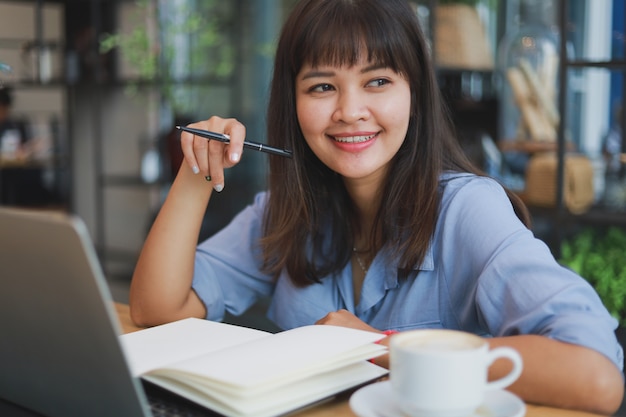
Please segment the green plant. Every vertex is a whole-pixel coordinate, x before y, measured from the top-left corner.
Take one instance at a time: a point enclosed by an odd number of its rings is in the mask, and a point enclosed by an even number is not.
[[[626,230],[613,226],[604,231],[590,228],[585,229],[563,243],[561,262],[585,278],[595,289],[610,313],[619,321],[621,325],[626,325],[626,257],[624,253],[626,246]]]
[[[181,90],[180,81],[188,81],[196,79],[224,79],[232,73],[235,60],[234,48],[228,36],[229,17],[230,8],[215,0],[204,0],[200,2],[164,2],[156,0],[137,0],[135,12],[131,18],[133,27],[130,31],[106,34],[100,40],[100,52],[106,53],[117,48],[126,62],[136,70],[139,79],[128,84],[127,92],[132,95],[136,94],[141,84],[147,82],[157,82],[164,97],[175,111],[185,113],[189,100]]]

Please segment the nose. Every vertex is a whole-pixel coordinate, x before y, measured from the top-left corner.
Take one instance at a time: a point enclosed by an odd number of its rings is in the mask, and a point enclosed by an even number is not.
[[[339,93],[337,97],[336,108],[333,114],[333,121],[342,122],[349,124],[368,119],[370,114],[366,98],[363,95],[353,91],[344,91]]]

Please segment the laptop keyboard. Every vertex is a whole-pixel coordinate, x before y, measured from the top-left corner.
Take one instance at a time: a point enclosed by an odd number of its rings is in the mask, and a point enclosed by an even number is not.
[[[142,381],[153,417],[218,417],[222,415],[183,398],[177,395],[145,381]]]
[[[153,417],[186,417],[209,416],[216,416],[216,414],[209,412],[190,409],[188,406],[174,403],[168,401],[164,401],[161,399],[149,398],[150,409]]]

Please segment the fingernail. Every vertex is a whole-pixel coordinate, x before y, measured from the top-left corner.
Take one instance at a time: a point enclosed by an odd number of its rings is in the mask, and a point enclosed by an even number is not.
[[[238,161],[240,157],[238,153],[232,153],[230,156],[230,160],[233,162],[237,162]]]
[[[198,174],[200,171],[198,167],[197,166],[193,166],[192,168],[192,172],[195,174]]]
[[[224,188],[223,184],[218,184],[214,186],[214,190],[219,193],[222,192],[223,188]]]

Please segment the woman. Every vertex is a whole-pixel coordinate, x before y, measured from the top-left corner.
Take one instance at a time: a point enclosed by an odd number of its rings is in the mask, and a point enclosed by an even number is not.
[[[231,135],[230,145],[182,134],[181,141],[185,159],[145,243],[131,285],[131,314],[137,324],[152,325],[191,316],[220,320],[225,311],[240,315],[260,296],[272,296],[268,316],[283,329],[314,323],[348,326],[381,332],[433,327],[459,329],[488,337],[492,346],[511,345],[524,356],[524,373],[510,389],[526,401],[610,413],[618,407],[623,396],[622,352],[613,332],[616,325],[591,287],[581,278],[559,266],[543,243],[532,236],[523,204],[493,180],[479,175],[459,150],[440,96],[425,40],[413,11],[404,0],[303,0],[297,5],[284,26],[277,50],[268,114],[269,145],[293,150],[293,159],[270,156],[269,192],[261,194],[229,226],[196,247],[200,224],[212,192],[224,189],[224,169],[239,163],[246,128],[236,120],[214,117],[190,126]],[[507,362],[492,365],[489,377],[496,377],[507,371]]]

